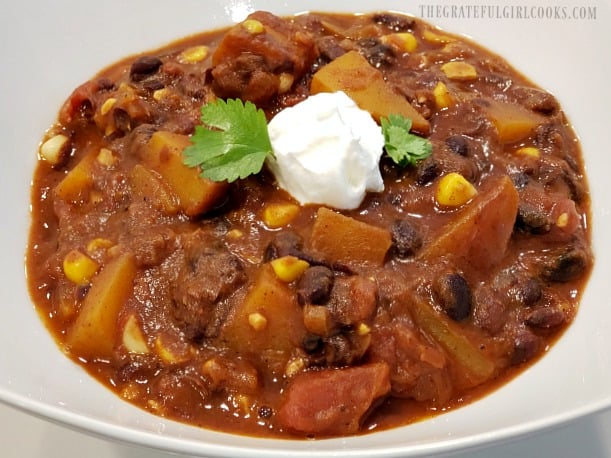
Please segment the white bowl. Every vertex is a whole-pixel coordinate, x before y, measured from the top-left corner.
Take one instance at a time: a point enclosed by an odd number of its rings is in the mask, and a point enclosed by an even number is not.
[[[572,4],[537,0],[537,5],[553,9],[521,10],[521,16],[544,13],[540,19],[474,17],[475,12],[465,8],[474,2],[464,2],[463,9],[452,10],[450,1],[439,0],[423,6],[402,0],[250,0],[155,2],[144,0],[93,2],[57,0],[51,1],[6,2],[0,17],[0,111],[1,153],[0,182],[2,205],[0,276],[0,400],[38,416],[105,437],[174,452],[211,457],[262,457],[311,456],[389,457],[429,455],[505,440],[546,428],[611,406],[611,282],[608,277],[611,270],[611,203],[609,133],[611,98],[607,75],[611,74],[608,46],[611,41],[609,0],[589,1],[589,12],[597,14],[595,19],[556,19],[544,17],[558,5],[572,16]],[[417,424],[366,436],[314,441],[283,441],[234,436],[190,427],[152,416],[120,400],[61,353],[39,319],[28,296],[24,274],[24,256],[29,224],[29,186],[35,163],[37,145],[45,129],[54,121],[58,108],[71,90],[103,67],[126,55],[157,47],[179,37],[237,21],[255,9],[266,9],[282,15],[307,10],[349,11],[396,10],[418,15],[451,31],[466,34],[506,58],[531,79],[557,95],[581,139],[591,188],[593,241],[597,261],[575,322],[543,359],[507,385],[474,404]],[[509,11],[501,1],[490,1],[486,4],[499,6],[498,13],[518,15],[516,10]]]

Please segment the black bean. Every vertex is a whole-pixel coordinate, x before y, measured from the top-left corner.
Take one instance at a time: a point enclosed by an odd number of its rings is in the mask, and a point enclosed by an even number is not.
[[[267,406],[263,405],[265,406],[261,406],[258,410],[258,414],[259,418],[263,418],[265,419],[270,418],[273,414],[273,410],[271,407]]]
[[[530,179],[528,175],[526,173],[522,172],[516,172],[518,173],[514,173],[510,176],[512,181],[514,185],[517,189],[521,189],[525,187],[529,183]]]
[[[402,17],[387,13],[378,13],[373,16],[373,21],[378,24],[383,25],[393,31],[398,32],[403,32],[411,30],[414,25],[414,19]]]
[[[516,221],[516,228],[525,232],[536,234],[543,234],[549,232],[552,226],[552,221],[549,215],[538,207],[527,202],[520,202],[518,206],[518,211]]]
[[[152,56],[141,56],[134,61],[131,66],[130,71],[130,77],[132,80],[137,82],[142,80],[148,76],[154,73],[159,69],[163,62],[158,57]]]
[[[405,258],[414,255],[421,247],[423,242],[421,236],[414,226],[408,220],[399,220],[394,223],[391,230],[394,250],[398,257]]]
[[[514,347],[511,362],[515,365],[523,363],[532,359],[540,352],[541,346],[541,338],[526,330],[522,330],[514,337]]]
[[[419,162],[416,169],[416,181],[419,185],[423,186],[433,181],[441,173],[441,169],[437,161],[430,155],[428,158],[424,160]]]
[[[321,337],[313,334],[307,334],[304,338],[302,344],[304,351],[308,354],[313,354],[318,352],[322,350],[324,346],[324,343]]]
[[[290,231],[283,231],[276,234],[274,238],[266,248],[264,255],[264,260],[269,261],[281,257],[289,255],[297,256],[301,251],[303,246],[303,240],[301,236],[294,232]]]
[[[531,327],[539,329],[548,329],[555,328],[561,325],[565,322],[565,316],[562,310],[558,308],[550,306],[541,306],[536,308],[535,308],[530,312],[526,318],[525,323]]]
[[[469,147],[468,140],[462,135],[453,135],[444,140],[449,149],[454,153],[464,157],[468,156],[469,152]]]
[[[472,306],[472,295],[470,287],[462,275],[454,272],[449,274],[445,274],[437,278],[433,285],[433,289],[435,296],[442,308],[449,317],[456,321],[462,320],[466,318],[470,315]]]
[[[298,302],[303,305],[308,304],[325,304],[329,299],[334,282],[334,275],[332,270],[324,266],[314,266],[308,268],[301,277],[298,283],[297,292]]]
[[[575,279],[583,274],[589,265],[589,261],[587,253],[584,250],[573,248],[555,255],[551,255],[551,259],[544,261],[541,275],[544,280],[558,283],[566,282]]]
[[[541,299],[542,295],[542,287],[539,281],[533,278],[529,278],[520,282],[514,287],[515,297],[523,306],[530,307],[534,305]]]
[[[131,131],[131,119],[128,113],[124,109],[120,108],[115,108],[113,111],[113,117],[115,124],[116,130],[125,133]]]
[[[364,56],[372,66],[379,68],[383,66],[389,66],[394,64],[396,57],[393,49],[374,38],[367,38],[358,41],[358,45],[362,48]]]

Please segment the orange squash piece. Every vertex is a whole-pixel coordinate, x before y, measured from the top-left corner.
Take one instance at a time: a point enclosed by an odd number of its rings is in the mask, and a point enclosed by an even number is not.
[[[519,196],[509,176],[503,176],[483,184],[479,195],[458,213],[454,219],[442,227],[434,239],[429,243],[425,245],[419,255],[419,259],[430,260],[440,257],[448,258],[457,266],[471,266],[484,270],[494,266],[504,257],[508,243],[512,233],[518,209]]]
[[[74,203],[86,200],[93,184],[93,166],[96,156],[94,153],[89,153],[80,160],[55,187],[54,192],[57,197],[65,201]]]
[[[301,342],[305,334],[302,312],[295,295],[287,285],[277,277],[269,264],[265,264],[261,269],[253,285],[242,302],[238,306],[224,327],[223,336],[229,347],[242,354],[253,354],[262,355],[268,353],[273,353],[277,359],[287,362],[293,347]]]
[[[136,164],[130,174],[130,183],[133,195],[147,201],[151,202],[154,207],[159,209],[169,215],[176,214],[179,210],[177,198],[168,188],[168,187],[156,173],[140,164]]]
[[[518,105],[495,101],[490,100],[485,109],[489,119],[496,129],[500,141],[504,143],[510,143],[515,142],[524,138],[531,134],[543,121],[543,117]]]
[[[390,233],[386,230],[343,215],[322,206],[318,211],[311,235],[311,245],[314,250],[320,253],[328,260],[349,264],[364,264],[381,265],[392,242]]]
[[[182,152],[190,143],[189,137],[166,131],[157,131],[151,137],[149,141],[141,151],[143,162],[157,172],[177,197],[181,208],[188,216],[195,216],[213,209],[226,194],[228,187],[227,182],[215,182],[201,177],[198,169],[186,166],[183,162]]]
[[[92,281],[91,287],[84,300],[75,322],[70,329],[66,341],[67,348],[76,355],[91,359],[99,358],[104,359],[111,357],[118,337],[118,315],[133,288],[133,283],[136,273],[136,266],[134,258],[130,253],[124,253],[108,263]]]
[[[391,114],[398,114],[412,120],[412,130],[424,135],[428,134],[430,130],[429,122],[401,95],[396,92],[385,80],[381,72],[371,66],[367,60],[356,51],[350,51],[332,61],[314,74],[311,85],[311,93],[344,91],[361,109],[368,111],[377,122]]]

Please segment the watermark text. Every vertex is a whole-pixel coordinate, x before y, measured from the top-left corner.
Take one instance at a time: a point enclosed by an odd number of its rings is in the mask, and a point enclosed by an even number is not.
[[[433,19],[437,18],[458,19],[501,19],[532,20],[596,20],[597,6],[544,6],[522,5],[495,5],[473,4],[454,4],[450,5],[440,4],[418,5],[419,15],[423,18]]]

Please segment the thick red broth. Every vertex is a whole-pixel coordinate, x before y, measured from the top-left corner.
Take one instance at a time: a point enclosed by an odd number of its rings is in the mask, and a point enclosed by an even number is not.
[[[351,435],[404,425],[465,404],[491,392],[543,355],[573,320],[593,262],[588,221],[590,202],[579,143],[556,98],[534,85],[502,59],[479,46],[412,17],[386,12],[362,15],[311,13],[285,18],[258,11],[231,28],[207,32],[116,63],[73,90],[43,141],[32,187],[32,223],[26,269],[32,298],[51,333],[66,353],[121,398],[155,414],[202,427],[246,435],[299,438]],[[385,152],[378,163],[385,190],[368,193],[358,208],[343,210],[322,204],[302,204],[279,186],[270,168],[231,182],[201,177],[199,168],[185,165],[184,153],[200,125],[201,107],[231,99],[247,100],[263,111],[267,120],[317,93],[343,91],[379,123],[396,113],[411,120],[411,135],[427,141],[432,153],[409,164],[398,164]]]

